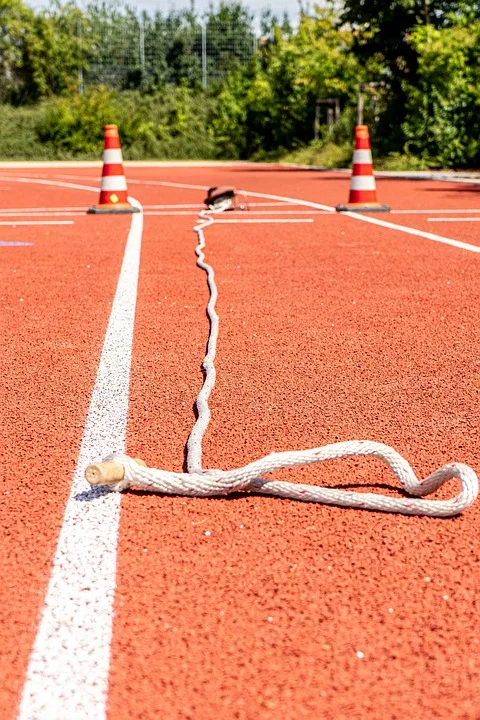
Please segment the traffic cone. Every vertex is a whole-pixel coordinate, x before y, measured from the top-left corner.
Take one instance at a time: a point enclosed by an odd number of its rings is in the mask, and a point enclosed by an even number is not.
[[[122,154],[119,135],[117,125],[110,124],[105,126],[104,135],[103,169],[102,173],[99,204],[88,209],[87,213],[102,214],[119,214],[139,212],[138,208],[132,206],[128,199],[128,195],[126,179],[124,174]]]
[[[336,208],[337,211],[369,212],[390,212],[390,207],[380,204],[377,199],[376,184],[373,169],[369,133],[368,126],[361,125],[356,127],[355,132],[355,147],[353,159],[353,166],[350,189],[349,200],[347,204],[339,204]]]

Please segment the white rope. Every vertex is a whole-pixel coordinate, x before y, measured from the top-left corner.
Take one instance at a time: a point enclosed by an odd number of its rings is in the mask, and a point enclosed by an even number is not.
[[[206,211],[201,211],[200,216],[202,221],[193,228],[198,237],[198,244],[195,249],[197,257],[197,265],[206,272],[210,296],[207,306],[207,313],[210,324],[210,329],[207,346],[207,352],[202,364],[205,374],[204,384],[196,400],[196,406],[198,417],[190,434],[187,444],[187,468],[189,473],[202,473],[202,442],[211,417],[208,402],[210,395],[215,383],[216,373],[214,364],[219,328],[219,318],[215,309],[218,293],[214,277],[214,269],[206,263],[203,251],[205,244],[204,228],[213,224],[213,218],[206,215]]]
[[[205,372],[205,380],[196,402],[198,415],[187,444],[187,473],[179,473],[144,467],[126,455],[112,455],[104,460],[118,462],[125,467],[124,479],[113,486],[113,490],[120,491],[132,486],[163,494],[205,497],[223,496],[240,491],[250,491],[284,498],[386,512],[435,517],[450,517],[463,511],[474,502],[478,494],[478,479],[473,469],[463,463],[451,463],[437,470],[420,483],[408,462],[392,448],[383,444],[366,440],[341,442],[314,449],[274,453],[240,468],[228,471],[216,470],[202,471],[202,441],[210,420],[208,401],[215,382],[214,362],[218,335],[219,319],[215,309],[217,294],[213,268],[205,262],[203,250],[205,246],[204,229],[213,223],[213,218],[204,211],[200,214],[201,222],[193,228],[199,237],[196,249],[197,263],[207,274],[210,297],[207,307],[210,329],[206,355],[202,365]],[[388,465],[406,492],[412,497],[396,498],[373,493],[362,493],[275,480],[264,479],[264,475],[280,469],[323,462],[353,456],[374,456]],[[419,499],[434,492],[450,479],[458,479],[461,483],[460,492],[449,500],[431,500]]]

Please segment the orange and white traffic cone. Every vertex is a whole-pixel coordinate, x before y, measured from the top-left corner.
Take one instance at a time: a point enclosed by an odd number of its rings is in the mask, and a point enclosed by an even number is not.
[[[102,173],[99,204],[89,208],[87,212],[97,214],[118,214],[139,212],[138,208],[132,206],[128,199],[127,185],[123,167],[122,153],[117,125],[110,124],[105,126],[104,135],[103,169]]]
[[[355,128],[355,145],[349,199],[347,204],[339,204],[336,208],[337,211],[378,212],[386,212],[391,211],[389,207],[378,202],[377,197],[375,178],[373,172],[372,156],[370,144],[369,131],[367,126],[362,125]]]

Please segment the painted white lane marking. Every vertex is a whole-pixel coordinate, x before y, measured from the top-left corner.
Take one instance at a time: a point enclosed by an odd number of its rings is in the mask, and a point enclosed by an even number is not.
[[[476,253],[480,253],[480,247],[467,243],[442,236],[401,225],[399,225],[375,218],[364,215],[346,212],[342,214],[355,220],[369,223],[415,236],[452,246],[461,249]]]
[[[197,210],[204,209],[205,206],[202,204],[197,203],[193,204],[161,204],[147,205],[143,205],[144,210],[180,209],[195,209]]]
[[[282,206],[286,207],[291,205],[292,203],[281,201],[277,202],[266,202],[248,203],[249,207],[282,207]]]
[[[99,192],[99,188],[83,185],[58,181],[28,178],[22,177],[16,177],[0,176],[0,181],[6,181],[30,184],[35,184],[51,186],[58,186],[58,187],[84,190],[89,191]]]
[[[358,221],[369,223],[415,236],[452,246],[475,253],[480,253],[480,247],[427,232],[408,227],[408,226],[399,225],[358,213],[343,212],[342,215]],[[335,208],[319,203],[289,197],[243,190],[238,191],[244,193],[253,197],[257,197],[288,202],[308,207],[317,208],[335,213]],[[185,188],[196,188],[199,186],[192,186],[184,185]],[[163,184],[169,185],[167,182]]]
[[[0,208],[0,218],[7,217],[41,217],[45,216],[62,217],[72,217],[85,215],[86,210],[86,206],[77,206],[73,207],[65,206],[66,207],[16,208]],[[205,208],[205,205],[198,204],[175,204],[153,205],[143,205],[144,210],[144,214],[157,214],[149,211],[160,210],[174,210],[191,209],[192,213],[184,213],[187,215],[197,215],[194,211],[198,211]],[[287,208],[291,207],[291,203],[277,202],[248,203],[249,212],[259,214],[263,212],[259,210],[253,210],[250,208],[264,207],[268,208],[273,207],[282,207]],[[285,212],[288,214],[304,214],[306,211],[298,210],[272,210],[267,213],[274,214],[281,214]],[[323,214],[327,211],[313,211],[308,214]]]
[[[176,183],[160,181],[149,180],[145,181],[141,180],[130,179],[129,182],[137,184],[153,185],[158,186],[175,187],[183,189],[195,189],[204,191],[208,190],[208,186],[197,185],[193,185],[181,183]]]
[[[6,241],[0,240],[0,246],[4,247],[31,246],[34,244],[32,242],[12,241]]]
[[[459,214],[480,213],[480,209],[473,209],[436,209],[418,210],[420,209],[412,210],[392,210],[390,214],[425,214],[429,215],[438,214]]]
[[[480,252],[480,248],[473,245],[430,233],[414,229],[409,227],[386,222],[374,217],[369,217],[365,215],[345,212],[343,215],[350,217],[358,221],[364,221],[418,237],[431,240],[476,253]],[[252,197],[261,198],[288,203],[300,206],[309,207],[325,210],[334,213],[336,212],[334,207],[301,199],[264,193],[260,193],[252,191],[241,190],[238,192],[247,194]],[[89,186],[79,186],[68,183],[57,183],[54,181],[44,180],[30,180],[27,178],[9,178],[7,179],[23,182],[31,182],[49,185],[57,185],[79,189],[83,189],[98,192],[97,188]],[[167,187],[178,187],[186,189],[196,189],[207,190],[209,187],[203,186],[164,182],[159,182],[157,184]],[[135,181],[141,184],[143,181]]]
[[[277,223],[312,223],[315,221],[311,218],[282,219],[276,218],[267,218],[243,219],[237,218],[239,219],[223,219],[221,220],[215,219],[215,224],[241,224],[266,223],[270,224]]]
[[[0,213],[6,212],[10,213],[14,213],[21,212],[19,213],[44,212],[54,212],[58,211],[65,212],[85,210],[84,206],[63,206],[61,207],[35,207],[31,208],[27,207],[19,208],[4,208],[0,209]]]
[[[20,212],[4,211],[0,210],[0,218],[13,217],[69,217],[82,216],[86,214],[85,210],[84,208],[83,212],[72,212],[68,211],[62,212],[57,211],[27,212]]]
[[[456,218],[450,217],[430,217],[427,218],[428,222],[480,222],[480,217],[454,217]]]
[[[174,211],[175,210],[167,211],[145,211],[145,215],[154,216],[163,216],[167,217],[180,216],[197,217],[200,209],[195,210],[189,210],[191,211],[186,210]]]
[[[280,210],[254,210],[248,209],[247,211],[239,210],[229,211],[229,215],[234,213],[238,214],[240,213],[250,215],[330,215],[332,214],[324,210],[309,210],[311,209],[295,210],[286,209]]]
[[[300,210],[261,210],[250,210],[246,211],[240,210],[236,210],[232,211],[228,211],[229,216],[232,215],[241,215],[245,216],[252,215],[302,215],[320,215],[331,214],[324,211]],[[199,213],[195,211],[147,211],[143,213],[147,216],[165,216],[169,217],[174,216],[183,216],[196,217]]]
[[[71,220],[34,220],[30,221],[20,220],[12,220],[10,221],[0,221],[0,226],[28,226],[51,225],[73,225],[75,221]]]
[[[377,218],[357,213],[343,212],[342,215],[352,218],[356,220],[378,225],[384,227],[415,236],[449,245],[465,250],[476,253],[480,253],[480,247],[466,243],[405,226],[387,222]],[[243,191],[255,197],[263,197],[271,199],[285,200],[309,207],[315,207],[333,212],[335,212],[335,208],[318,203],[286,197],[248,191]]]
[[[143,213],[133,214],[120,274],[92,395],[71,492],[67,505],[40,624],[30,659],[18,717],[23,720],[105,720],[116,573],[116,558],[121,494],[89,490],[83,475],[85,467],[95,457],[101,458],[116,448],[123,453],[125,445],[132,345],[143,220]],[[129,198],[133,205],[142,208],[133,198]]]
[[[263,198],[284,203],[324,210],[328,212],[335,213],[335,208],[327,205],[306,200],[271,194],[255,192],[248,190],[242,189],[237,191],[240,195],[244,194],[250,197]],[[158,183],[167,187],[177,187],[185,189],[195,189],[208,190],[208,187],[194,185],[165,182],[163,181]]]

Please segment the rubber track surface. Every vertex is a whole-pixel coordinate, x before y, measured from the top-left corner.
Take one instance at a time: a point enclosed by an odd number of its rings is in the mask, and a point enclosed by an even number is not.
[[[129,221],[119,220],[116,226],[101,218],[95,227],[84,218],[72,226],[2,228],[2,239],[34,243],[31,247],[1,247],[0,283],[1,323],[0,389],[1,403],[0,438],[0,575],[2,579],[0,586],[0,705],[2,718],[12,718],[24,680],[24,672],[37,627],[37,617],[45,595],[53,556],[74,469],[123,252]],[[53,205],[65,203],[65,193],[53,193],[49,201]],[[23,198],[14,197],[16,208]]]
[[[479,580],[479,505],[453,520],[398,517],[249,496],[215,500],[167,498],[132,491],[123,497],[109,707],[111,719],[249,719],[436,718],[473,720],[480,713]],[[450,460],[461,460],[478,469],[479,344],[477,255],[340,216],[318,216],[305,225],[219,225],[207,230],[207,259],[216,268],[221,322],[216,387],[211,399],[212,422],[205,441],[204,467],[225,467],[246,463],[271,451],[308,447],[351,438],[367,438],[393,444],[422,475]],[[4,394],[1,450],[8,495],[3,494],[2,615],[2,706],[8,719],[14,714],[71,477],[127,231],[129,220],[90,218],[59,230],[37,230],[34,248],[4,248],[2,298],[9,315],[2,339],[8,349],[0,382]],[[158,466],[181,469],[185,442],[193,420],[192,403],[199,389],[207,329],[205,277],[194,266],[192,218],[146,216],[137,310],[129,419],[128,451]],[[130,178],[203,185],[227,184],[334,205],[347,198],[348,177],[267,169],[131,169]],[[401,209],[478,207],[480,196],[469,186],[379,180],[381,200]],[[394,494],[391,478],[376,461],[352,460],[280,474],[284,477],[346,488],[371,487]],[[129,189],[143,204],[202,202],[203,191],[132,184]],[[472,242],[462,224],[428,226],[429,231]],[[50,205],[79,204],[87,194],[59,189]],[[418,218],[391,216],[388,221],[419,227]],[[15,229],[15,238],[31,238],[31,231]],[[32,186],[29,205],[41,205]],[[92,170],[65,171],[87,178]]]

